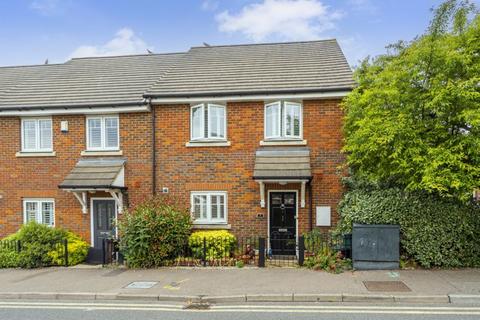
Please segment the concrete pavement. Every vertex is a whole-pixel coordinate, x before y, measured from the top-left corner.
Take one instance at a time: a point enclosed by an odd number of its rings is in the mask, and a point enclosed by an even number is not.
[[[296,268],[166,268],[143,270],[133,270],[121,268],[106,268],[87,266],[65,268],[51,268],[27,270],[17,269],[0,269],[0,299],[33,299],[118,300],[185,301],[205,301],[213,303],[230,302],[260,302],[264,301],[305,302],[357,302],[448,303],[480,303],[480,269],[444,270],[357,271],[335,274]],[[410,291],[368,291],[363,281],[402,281]],[[135,288],[139,282],[151,282],[152,288]],[[133,283],[133,287],[127,287]]]

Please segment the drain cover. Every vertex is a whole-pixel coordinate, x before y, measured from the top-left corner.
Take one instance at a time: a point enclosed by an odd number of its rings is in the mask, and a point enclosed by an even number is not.
[[[204,310],[206,310],[210,309],[210,305],[208,303],[196,302],[191,302],[193,303],[188,303],[188,304],[184,306],[184,309]]]
[[[368,291],[379,292],[407,292],[411,291],[411,289],[401,281],[363,281],[363,282],[365,286]]]
[[[124,288],[133,289],[147,289],[151,288],[157,284],[159,282],[133,282],[131,283]]]

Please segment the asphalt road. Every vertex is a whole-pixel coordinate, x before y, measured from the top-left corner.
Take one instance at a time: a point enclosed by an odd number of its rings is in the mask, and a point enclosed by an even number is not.
[[[306,304],[302,305],[296,304],[291,305],[281,304],[223,305],[214,305],[205,310],[187,309],[181,304],[134,302],[107,302],[41,301],[25,301],[12,300],[8,301],[0,301],[0,320],[49,320],[53,319],[72,320],[88,320],[92,319],[113,320],[125,320],[160,319],[165,320],[188,319],[215,320],[219,319],[238,320],[252,320],[256,319],[269,320],[291,319],[342,320],[366,320],[387,319],[391,320],[410,319],[423,319],[442,320],[453,319],[457,320],[468,319],[480,319],[480,306],[434,305],[365,305]]]

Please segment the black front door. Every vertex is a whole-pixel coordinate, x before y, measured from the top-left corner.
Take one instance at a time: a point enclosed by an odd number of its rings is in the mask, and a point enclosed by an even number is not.
[[[273,255],[296,255],[296,193],[292,192],[271,192],[269,201],[270,205],[270,244]]]
[[[115,220],[115,205],[116,205],[114,200],[92,200],[93,228],[93,246],[89,252],[88,261],[92,263],[98,263],[102,262],[103,254],[103,240],[110,238],[115,235],[115,228],[114,224]]]

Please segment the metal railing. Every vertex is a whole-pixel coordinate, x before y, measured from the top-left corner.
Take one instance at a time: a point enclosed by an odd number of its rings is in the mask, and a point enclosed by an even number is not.
[[[63,266],[68,267],[69,263],[68,246],[68,242],[67,238],[62,240],[43,244],[50,247],[46,255],[52,255],[53,252],[55,257],[42,258],[39,266],[45,267],[52,266]],[[0,240],[0,250],[6,250],[13,251],[19,254],[25,254],[29,252],[29,246],[36,245],[36,243],[26,242],[18,240],[7,240],[3,239],[5,240]],[[38,251],[34,253],[38,255]]]
[[[287,238],[280,238],[270,239],[259,236],[238,238],[232,241],[232,238],[203,238],[201,242],[192,243],[187,241],[179,246],[178,252],[173,259],[166,262],[167,266],[194,267],[234,266],[241,267],[255,266],[260,267],[292,267],[303,266],[305,258],[318,254],[327,248],[333,251],[341,251],[347,258],[351,257],[351,235],[333,236],[329,234],[308,234],[297,239]],[[105,239],[102,247],[103,251],[103,264],[123,263],[123,257],[119,249],[119,241],[115,239]]]

